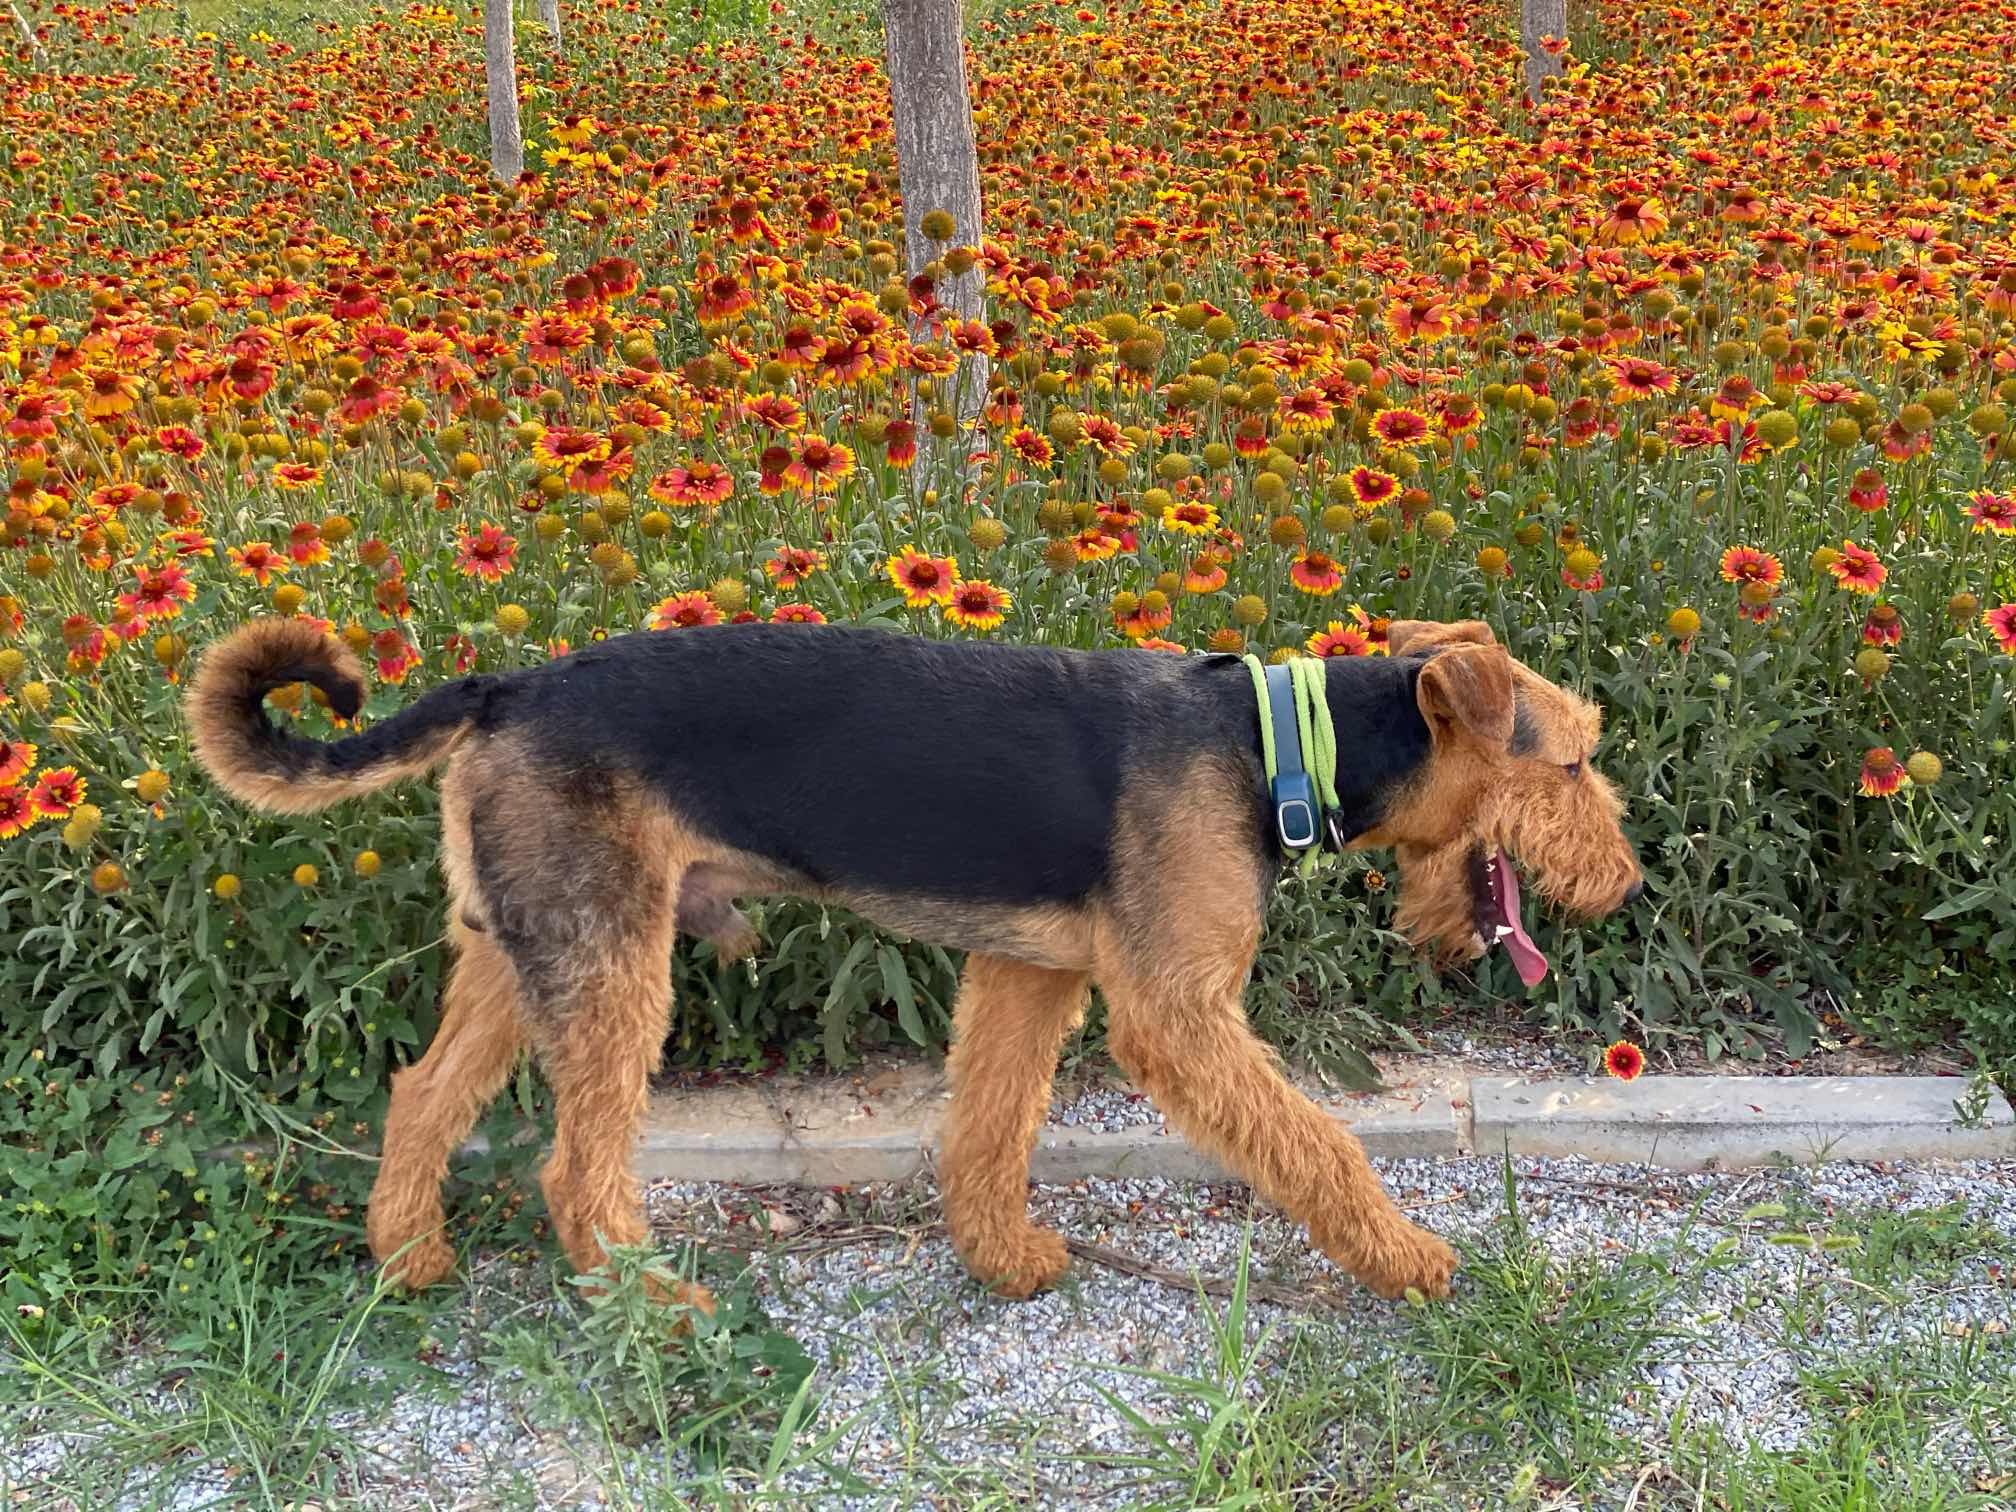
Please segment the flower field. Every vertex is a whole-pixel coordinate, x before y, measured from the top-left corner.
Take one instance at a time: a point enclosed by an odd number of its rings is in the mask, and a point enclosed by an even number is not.
[[[429,791],[276,824],[221,801],[191,765],[175,698],[204,644],[255,613],[313,616],[366,656],[377,717],[448,677],[551,659],[605,634],[755,620],[876,622],[928,635],[1276,654],[1378,655],[1388,617],[1486,617],[1517,655],[1606,703],[1605,765],[1628,794],[1649,888],[1634,916],[1559,939],[1539,1008],[1566,1026],[1731,1053],[1853,1029],[2016,1054],[2016,885],[2007,862],[2016,634],[2016,77],[2007,9],[1910,1],[1709,11],[1612,5],[1578,18],[1563,80],[1527,109],[1510,21],[1446,2],[1029,4],[973,18],[971,63],[989,236],[942,250],[937,273],[985,270],[986,319],[961,322],[900,268],[901,209],[875,34],[823,31],[792,10],[698,41],[688,20],[611,4],[571,13],[564,53],[527,27],[519,41],[531,171],[508,190],[486,178],[478,13],[419,5],[278,35],[196,33],[175,9],[142,3],[32,10],[36,48],[11,37],[0,120],[0,937],[8,1076],[45,1052],[107,1073],[144,1062],[264,1090],[327,1123],[331,1103],[363,1110],[431,1017],[439,928]],[[951,961],[808,910],[777,909],[758,969],[682,957],[681,1047],[717,1061],[943,1034]],[[1380,968],[1391,882],[1357,863],[1285,890],[1262,963],[1270,983],[1371,1014],[1519,990],[1499,965],[1456,985]],[[312,699],[280,697],[286,719],[332,734]],[[1288,1038],[1329,1033],[1272,1010]]]

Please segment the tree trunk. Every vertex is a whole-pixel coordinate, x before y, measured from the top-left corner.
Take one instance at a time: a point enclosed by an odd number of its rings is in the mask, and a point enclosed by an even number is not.
[[[523,147],[517,90],[512,0],[484,0],[485,65],[492,172],[504,183],[514,183],[523,171]]]
[[[965,59],[961,0],[881,0],[904,220],[906,268],[913,279],[953,247],[981,247],[982,211],[977,153]],[[984,272],[977,266],[956,277],[947,272],[935,282],[935,296],[963,320],[984,318]],[[957,378],[957,413],[964,422],[977,415],[987,392],[987,363],[977,355],[964,362]],[[954,226],[950,237],[936,242],[925,233],[924,220],[933,211],[948,212]]]
[[[562,42],[562,22],[559,0],[539,0],[539,17],[550,34],[553,45],[557,51]]]
[[[1525,59],[1525,78],[1529,101],[1537,107],[1541,101],[1543,79],[1563,72],[1561,60],[1540,47],[1542,37],[1566,37],[1566,0],[1520,0],[1520,36]]]
[[[38,35],[17,4],[10,0],[10,9],[24,44],[34,61],[39,64],[44,60],[45,53]]]

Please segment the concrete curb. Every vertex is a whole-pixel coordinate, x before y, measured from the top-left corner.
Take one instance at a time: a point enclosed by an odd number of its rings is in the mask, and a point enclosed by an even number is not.
[[[2016,1158],[2016,1111],[1997,1093],[1973,1127],[1960,1124],[1955,1106],[1968,1084],[1947,1077],[1645,1077],[1628,1084],[1601,1077],[1539,1080],[1448,1075],[1383,1093],[1317,1099],[1376,1156],[1563,1155],[1680,1170],[1727,1169],[1833,1160]],[[655,1097],[634,1161],[643,1178],[748,1184],[839,1185],[904,1180],[931,1168],[946,1098],[940,1070],[916,1066],[884,1074],[866,1088],[810,1081],[665,1092]],[[1037,1181],[1061,1183],[1090,1178],[1223,1179],[1223,1169],[1158,1122],[1117,1127],[1048,1125],[1039,1133],[1031,1171]]]

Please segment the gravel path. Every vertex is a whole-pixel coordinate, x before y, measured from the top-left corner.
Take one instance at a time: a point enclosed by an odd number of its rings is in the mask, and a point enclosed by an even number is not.
[[[752,1270],[755,1296],[774,1325],[796,1336],[817,1362],[815,1432],[845,1427],[815,1466],[785,1472],[778,1487],[815,1506],[895,1506],[963,1485],[985,1485],[1049,1507],[1135,1504],[1135,1474],[1116,1463],[1143,1448],[1119,1403],[1157,1419],[1173,1410],[1168,1394],[1141,1370],[1206,1375],[1221,1348],[1212,1322],[1222,1305],[1161,1281],[1081,1260],[1060,1290],[1023,1305],[997,1301],[971,1285],[935,1227],[935,1198],[924,1184],[863,1195],[661,1184],[649,1198],[665,1238],[703,1237],[730,1272],[760,1223],[782,1231]],[[1797,1389],[1800,1368],[1854,1351],[1957,1338],[2008,1351],[2016,1261],[2016,1164],[1833,1166],[1807,1171],[1691,1176],[1562,1160],[1515,1160],[1522,1221],[1552,1256],[1598,1256],[1606,1267],[1647,1248],[1706,1258],[1658,1307],[1652,1353],[1608,1409],[1617,1429],[1642,1443],[1648,1462],[1665,1452],[1677,1413],[1759,1450],[1807,1443],[1818,1431]],[[510,1340],[554,1326],[549,1259],[486,1258],[469,1290],[438,1316],[434,1385],[370,1409],[332,1412],[329,1427],[354,1443],[329,1508],[603,1507],[630,1504],[626,1488],[697,1472],[642,1447],[609,1449],[530,1395]],[[1423,1381],[1418,1318],[1354,1290],[1287,1225],[1232,1186],[1095,1180],[1034,1195],[1040,1221],[1178,1276],[1232,1276],[1250,1229],[1252,1273],[1267,1298],[1250,1303],[1245,1342],[1257,1359],[1246,1388],[1257,1393],[1313,1346],[1338,1381],[1379,1374]],[[1379,1161],[1387,1186],[1422,1222],[1453,1238],[1502,1247],[1507,1218],[1498,1161]],[[184,1460],[102,1505],[181,1509],[258,1505],[243,1470]],[[87,1437],[0,1435],[0,1505],[46,1506]],[[1962,1204],[1973,1238],[1949,1256],[1831,1243],[1836,1230],[1868,1234],[1881,1215],[1940,1209]],[[1966,1474],[1979,1444],[1954,1434],[1939,1448]],[[1463,1273],[1451,1308],[1461,1311],[1480,1283]]]

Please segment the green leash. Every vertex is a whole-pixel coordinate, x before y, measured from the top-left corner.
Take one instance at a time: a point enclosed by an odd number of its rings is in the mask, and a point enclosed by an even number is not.
[[[1320,843],[1322,811],[1334,811],[1339,804],[1335,784],[1337,749],[1334,725],[1325,693],[1326,667],[1324,658],[1296,657],[1274,670],[1274,689],[1270,691],[1270,669],[1251,654],[1242,658],[1252,678],[1259,708],[1263,763],[1284,849],[1291,857],[1300,852],[1300,871],[1305,877],[1313,871],[1322,848]],[[1285,697],[1292,705],[1292,723],[1277,701]],[[1304,831],[1299,806],[1313,806]],[[1304,794],[1298,781],[1306,769],[1311,793]],[[1297,749],[1283,752],[1281,745],[1292,735]]]

